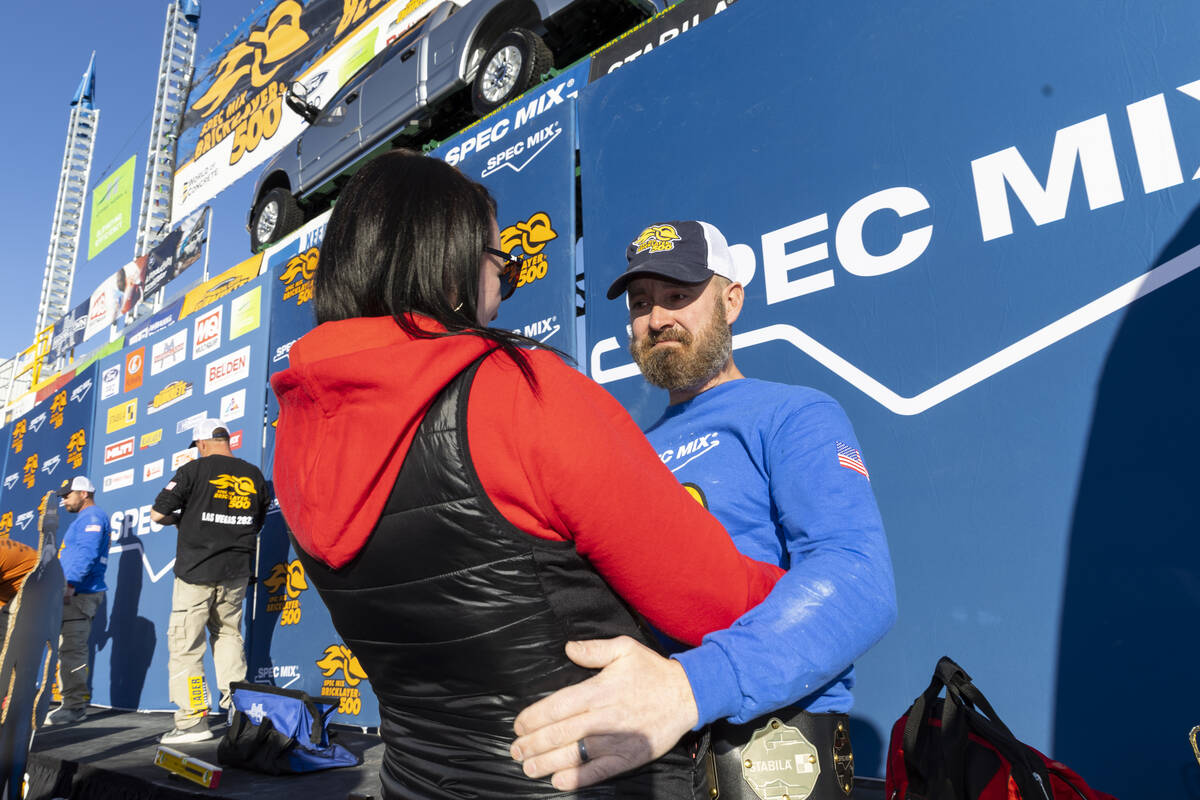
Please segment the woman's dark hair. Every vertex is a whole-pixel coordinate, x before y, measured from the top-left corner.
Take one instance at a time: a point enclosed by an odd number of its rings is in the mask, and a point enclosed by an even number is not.
[[[443,161],[406,150],[394,150],[364,165],[343,188],[327,226],[314,279],[314,308],[317,324],[351,318],[391,316],[407,334],[420,339],[468,333],[492,341],[512,358],[528,379],[532,376],[523,347],[545,347],[534,340],[507,331],[480,326],[476,320],[480,259],[489,243],[491,221],[496,204],[486,189]],[[407,314],[416,313],[442,324],[447,333],[424,331]]]

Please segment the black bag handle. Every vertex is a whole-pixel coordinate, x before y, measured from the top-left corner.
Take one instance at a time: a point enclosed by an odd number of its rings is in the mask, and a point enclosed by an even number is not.
[[[310,740],[316,743],[321,743],[327,716],[339,705],[340,699],[336,697],[323,695],[313,696],[302,691],[282,688],[268,685],[245,682],[231,682],[230,687],[231,693],[237,689],[275,694],[298,700],[304,704],[313,720],[310,736]],[[333,706],[323,713],[317,702]]]
[[[942,688],[946,688],[946,698],[942,705],[940,747],[946,774],[943,789],[947,797],[963,797],[965,789],[965,770],[968,730],[972,728],[995,745],[1013,766],[1013,776],[1024,798],[1051,800],[1049,776],[1044,764],[1029,747],[1014,736],[963,668],[946,655],[939,660],[928,689],[914,701],[907,720],[902,741],[907,769],[929,780],[929,776],[924,775],[916,758],[918,743],[927,736],[925,721],[935,713],[934,704]]]

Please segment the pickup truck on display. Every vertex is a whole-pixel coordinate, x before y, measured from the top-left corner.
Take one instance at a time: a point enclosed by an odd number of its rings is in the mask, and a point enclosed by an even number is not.
[[[354,166],[394,146],[416,146],[435,135],[447,133],[510,102],[540,81],[545,73],[570,64],[664,8],[667,0],[447,0],[422,19],[389,39],[387,46],[359,69],[321,109],[309,101],[326,75],[318,74],[291,85],[286,98],[287,106],[309,123],[303,133],[264,166],[256,184],[248,223],[253,253],[275,242],[327,207]]]

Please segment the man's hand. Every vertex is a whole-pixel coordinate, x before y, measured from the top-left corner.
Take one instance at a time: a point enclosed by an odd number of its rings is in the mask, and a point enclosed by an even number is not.
[[[553,774],[552,784],[563,792],[590,785],[643,765],[663,755],[697,724],[698,713],[692,691],[682,666],[625,636],[619,638],[567,643],[566,655],[579,666],[602,669],[600,673],[580,683],[558,691],[522,711],[514,723],[518,737],[510,750],[514,759],[523,763],[524,774],[535,778]],[[582,763],[579,740],[584,740],[589,761]]]

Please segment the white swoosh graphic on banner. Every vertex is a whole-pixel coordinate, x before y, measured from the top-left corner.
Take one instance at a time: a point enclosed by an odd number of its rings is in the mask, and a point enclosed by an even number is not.
[[[889,410],[899,415],[917,415],[937,405],[1079,331],[1194,270],[1200,265],[1200,246],[1196,246],[1008,346],[991,356],[912,397],[903,397],[796,327],[786,324],[775,324],[733,336],[734,350],[772,341],[783,341],[791,344]],[[600,359],[605,353],[622,349],[614,336],[596,343],[591,354],[590,363],[592,378],[603,384],[639,375],[636,364],[630,363],[607,369],[600,366]]]
[[[139,541],[135,541],[122,545],[117,545],[110,547],[109,554],[114,554],[130,550],[140,551],[144,567],[152,583],[157,583],[173,566],[175,562],[174,557],[156,574],[146,556],[143,544]]]

